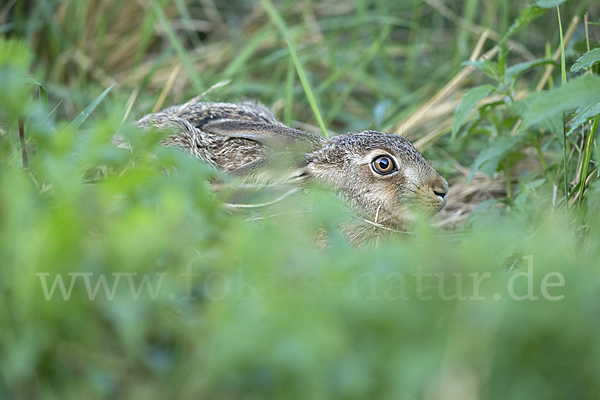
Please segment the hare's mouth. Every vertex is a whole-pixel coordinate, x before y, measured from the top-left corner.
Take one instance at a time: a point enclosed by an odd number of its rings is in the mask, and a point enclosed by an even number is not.
[[[404,226],[404,225],[413,223],[420,218],[431,218],[441,211],[445,207],[446,199],[442,199],[436,196],[436,198],[428,199],[411,204],[403,211],[399,212],[398,224]]]
[[[442,211],[445,206],[446,202],[445,198],[444,200],[441,201],[437,200],[428,206],[424,211],[425,214],[432,217],[441,211]]]
[[[414,204],[414,208],[417,213],[425,214],[423,215],[428,216],[433,216],[442,210],[445,206],[447,202],[447,194],[448,192],[446,188],[439,189],[430,189],[428,193],[427,193],[419,199],[420,201],[416,204]]]
[[[448,199],[444,196],[443,198],[439,199],[435,199],[435,204],[431,206],[431,214],[434,215],[438,213],[443,210],[446,204],[447,200]]]

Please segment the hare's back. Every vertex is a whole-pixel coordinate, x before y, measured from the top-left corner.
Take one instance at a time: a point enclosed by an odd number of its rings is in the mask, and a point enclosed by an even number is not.
[[[160,112],[166,116],[175,116],[187,120],[190,124],[199,129],[209,123],[225,120],[240,120],[258,122],[277,125],[283,125],[275,117],[268,108],[261,104],[250,102],[242,102],[240,103],[196,103],[187,107],[178,106],[170,107]]]

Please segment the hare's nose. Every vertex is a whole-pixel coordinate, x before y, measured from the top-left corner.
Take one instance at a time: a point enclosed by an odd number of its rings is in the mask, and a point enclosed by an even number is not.
[[[443,182],[441,182],[433,187],[432,190],[434,195],[437,196],[444,201],[446,200],[446,197],[448,193],[449,188],[448,185],[444,179]]]
[[[448,192],[448,189],[444,188],[436,188],[438,189],[433,189],[434,196],[435,195],[439,197],[443,200],[445,200],[446,197]]]

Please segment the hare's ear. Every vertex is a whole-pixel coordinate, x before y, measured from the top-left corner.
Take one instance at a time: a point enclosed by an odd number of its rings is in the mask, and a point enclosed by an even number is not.
[[[280,125],[242,120],[225,120],[204,125],[200,128],[204,131],[213,134],[250,140],[257,142],[277,150],[292,150],[300,152],[310,152],[320,147],[325,139],[324,138],[314,134]]]

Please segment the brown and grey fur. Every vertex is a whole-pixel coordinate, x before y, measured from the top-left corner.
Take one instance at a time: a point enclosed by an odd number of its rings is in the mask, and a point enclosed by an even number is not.
[[[190,106],[176,106],[144,117],[137,123],[144,128],[172,129],[172,133],[162,141],[163,145],[181,149],[207,162],[215,168],[237,176],[241,179],[263,182],[279,178],[300,185],[307,182],[313,182],[333,190],[346,200],[356,215],[363,223],[344,229],[353,242],[363,242],[363,236],[371,236],[381,228],[390,231],[403,230],[416,213],[435,214],[445,206],[448,189],[447,183],[420,154],[405,137],[370,131],[340,135],[328,139],[318,135],[287,127],[277,120],[266,107],[250,102],[236,103],[197,103]],[[391,156],[397,165],[398,171],[388,175],[378,175],[371,166],[373,159],[382,155]]]

